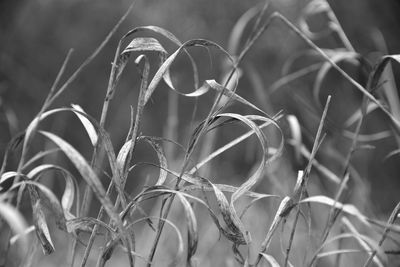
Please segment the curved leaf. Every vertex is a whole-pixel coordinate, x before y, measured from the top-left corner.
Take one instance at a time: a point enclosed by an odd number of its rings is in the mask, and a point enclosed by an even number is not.
[[[159,68],[150,83],[146,91],[145,98],[145,103],[147,103],[156,88],[161,80],[165,75],[174,61],[181,51],[186,48],[195,46],[208,47],[213,47],[220,51],[221,51],[233,64],[234,60],[222,47],[215,43],[207,40],[201,39],[196,39],[194,40],[190,40],[181,45],[174,53],[169,56]],[[207,92],[207,89],[201,87],[193,92],[188,94],[182,93],[178,91],[173,87],[170,86],[172,90],[182,95],[189,97],[197,97]],[[237,86],[237,80],[234,85]]]
[[[39,132],[54,142],[66,155],[70,159],[77,169],[83,178],[93,191],[100,202],[112,220],[119,222],[120,220],[117,214],[114,210],[113,204],[107,195],[105,190],[97,175],[79,152],[69,144],[65,141],[59,137],[49,132],[41,131]]]
[[[318,203],[330,206],[341,210],[346,213],[356,217],[362,222],[366,225],[370,225],[367,220],[367,217],[360,212],[354,205],[350,204],[344,204],[326,196],[321,195],[319,196],[314,196],[306,198],[300,201],[299,203]]]
[[[35,205],[39,200],[41,201],[36,208],[41,208],[45,206],[51,210],[53,214],[58,227],[62,230],[66,229],[65,222],[66,224],[66,219],[64,213],[64,211],[57,197],[49,188],[44,185],[37,182],[28,180],[24,180],[13,185],[11,189],[13,190],[22,186],[27,185],[31,195],[33,203],[31,204]],[[39,189],[39,191],[35,190],[31,190],[32,188]]]
[[[260,253],[265,260],[269,263],[271,267],[280,267],[279,263],[275,260],[275,258],[268,254],[264,253]]]
[[[82,113],[86,114],[86,113],[79,105],[75,104],[71,104],[72,108],[79,111],[80,112],[73,112],[76,114],[86,130],[87,133],[90,139],[93,146],[97,146],[96,145],[98,141],[98,136],[94,126],[93,125],[87,118],[80,113]]]
[[[64,178],[65,182],[65,187],[64,192],[61,199],[61,204],[67,218],[71,217],[70,213],[75,197],[79,198],[79,194],[75,194],[77,190],[79,193],[79,187],[75,178],[70,172],[63,168],[59,166],[50,164],[44,164],[36,167],[30,171],[27,175],[28,178],[33,180],[39,175],[46,171],[53,170],[60,171]],[[79,201],[77,201],[78,205],[79,207]]]

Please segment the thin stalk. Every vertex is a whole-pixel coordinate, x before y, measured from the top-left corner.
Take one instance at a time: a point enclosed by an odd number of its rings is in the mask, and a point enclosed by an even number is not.
[[[112,65],[110,77],[105,98],[102,109],[99,125],[104,128],[108,112],[110,102],[113,97],[115,89],[115,78],[117,65],[116,63],[118,59],[120,50],[120,44],[119,44],[116,51],[113,64]],[[106,37],[105,39],[92,55],[89,58],[92,60],[100,51],[111,38],[117,30],[122,23],[127,17],[133,8],[136,0],[133,1],[124,14],[113,28]],[[89,207],[92,199],[92,195],[89,186],[86,186],[85,191],[84,198],[82,202],[83,205],[81,209],[82,215],[86,215],[88,207]],[[95,168],[98,159],[103,158],[97,155],[103,153],[98,151],[102,149],[97,145],[101,142],[98,142],[95,147],[92,155],[91,166]],[[88,60],[83,63],[85,64]]]
[[[322,138],[321,137],[322,131],[331,99],[331,96],[328,96],[322,116],[319,125],[313,146],[310,158],[307,166],[304,173],[304,178],[301,185],[300,193],[299,198],[295,201],[299,202],[303,197],[306,192],[306,190],[312,166],[312,162],[321,143]],[[285,267],[288,265],[289,257],[294,238],[295,233],[300,212],[300,204],[297,205],[296,216],[293,225],[288,246],[286,250],[285,262],[284,265]],[[296,194],[296,192],[293,193]]]
[[[389,219],[387,223],[388,225],[392,225],[395,221],[397,218],[400,211],[400,202],[399,202],[394,209],[391,214]],[[378,247],[381,247],[388,234],[390,230],[390,227],[386,227],[383,234],[382,234],[381,238],[378,243]],[[364,265],[364,267],[368,267],[377,253],[377,249],[374,249],[372,253],[370,254],[368,259],[367,260]]]
[[[265,0],[265,2],[263,6],[261,11],[257,17],[255,24],[254,24],[248,39],[246,41],[245,45],[246,47],[249,43],[251,39],[252,40],[257,32],[257,28],[258,30],[260,27],[261,20],[265,13],[268,8],[269,4],[269,0]]]
[[[250,37],[245,46],[238,57],[225,83],[224,88],[225,88],[232,78],[234,74],[237,70],[239,65],[245,56],[249,51],[256,41],[261,35],[269,26],[276,17],[281,18],[279,17],[285,18],[277,12],[271,15],[261,28]],[[216,109],[221,98],[222,98],[223,92],[221,92],[215,101],[206,119],[202,128],[201,128],[197,137],[193,142],[192,150],[186,154],[180,176],[177,180],[176,189],[178,189],[181,181],[181,177],[188,163],[187,159],[189,159],[193,151],[199,140],[203,135],[209,123],[214,116],[220,112],[230,103],[231,99],[228,99],[225,104]],[[164,224],[162,220],[155,239],[155,241],[151,250],[148,262],[152,261]],[[163,218],[166,219],[169,213],[172,203],[174,199],[174,195],[164,201],[170,200],[166,207],[166,211]],[[263,11],[259,14],[262,16],[266,10],[267,4],[266,4]],[[259,24],[260,16],[256,23]],[[328,58],[334,65],[335,63]],[[152,265],[149,263],[148,267]],[[322,49],[320,53],[323,53]]]
[[[119,54],[119,50],[120,46],[119,45],[114,58],[114,64],[112,64],[111,73],[105,99],[103,103],[102,111],[100,121],[100,127],[104,127],[108,111],[109,103],[111,101],[115,88],[114,84],[116,69],[116,64]],[[127,17],[133,8],[136,1],[137,0],[133,0],[132,2],[124,14],[112,29],[100,45],[94,52],[81,66],[78,70],[86,66],[101,50],[108,42],[115,33],[122,23]],[[88,185],[86,185],[84,194],[82,202],[81,213],[82,217],[86,215],[90,206],[93,197],[93,193]],[[89,239],[89,241],[84,253],[84,255],[81,264],[82,267],[86,265],[92,246],[94,242],[94,233],[97,232],[96,226],[94,226],[93,230]],[[103,157],[103,151],[99,146],[100,142],[98,142],[94,148],[93,155],[92,153],[91,167],[94,168],[97,164]],[[128,253],[129,263],[130,261],[130,266],[134,266],[134,261],[131,254],[132,253]],[[107,191],[108,196],[111,192],[113,181],[111,181]],[[102,212],[99,212],[98,216],[100,219],[103,215]],[[75,78],[74,76],[75,72],[71,78]],[[62,91],[62,87],[58,92]]]
[[[72,54],[73,50],[69,50],[67,54],[53,84],[50,89],[46,99],[41,109],[38,114],[34,117],[40,118],[45,111],[52,102],[51,103],[51,98],[52,98],[60,80],[64,72]],[[31,132],[30,136],[24,136],[24,138],[22,150],[19,163],[17,169],[17,173],[20,174],[24,165],[26,161],[27,153],[28,155],[29,142],[34,136],[38,127],[39,123],[38,123]],[[14,181],[14,184],[19,182],[20,176],[18,174]],[[40,120],[37,121],[40,122]]]
[[[143,71],[140,72],[142,79],[140,88],[139,92],[137,108],[136,113],[135,120],[133,120],[133,112],[131,109],[131,121],[130,126],[127,137],[127,141],[130,140],[131,144],[128,155],[122,175],[121,180],[122,180],[121,184],[122,188],[124,188],[129,171],[129,163],[131,162],[133,154],[137,140],[144,104],[144,94],[148,84],[148,79],[150,66],[148,61],[146,57],[144,57],[145,62],[144,66]],[[92,246],[94,239],[97,234],[99,227],[93,229],[89,241]],[[104,212],[104,208],[102,206],[98,215],[98,219],[102,220]],[[114,208],[117,208],[121,200],[119,194],[115,202]],[[108,189],[107,194],[111,193],[113,187],[113,183],[111,182]],[[106,247],[103,248],[106,249]]]
[[[223,95],[223,91],[222,90],[215,100],[212,106],[208,115],[204,121],[204,123],[197,136],[193,143],[192,147],[187,151],[181,170],[180,174],[175,185],[175,189],[178,190],[182,179],[182,176],[189,162],[189,160],[195,147],[197,146],[198,140],[200,140],[206,131],[208,124],[215,115],[223,110],[231,100],[226,101],[225,105],[220,106],[219,103]],[[175,195],[173,195],[164,199],[162,204],[161,213],[163,216],[159,223],[158,230],[151,249],[148,260],[148,267],[150,267],[154,257],[160,238],[164,225],[170,211]],[[262,32],[266,29],[271,21],[270,18],[267,23],[262,27],[262,31],[256,32],[250,41],[246,42],[247,44],[240,54],[226,80],[224,86],[225,89],[233,77],[234,74],[237,70],[239,65],[251,47],[260,36]],[[166,205],[165,212],[163,213],[163,210]]]

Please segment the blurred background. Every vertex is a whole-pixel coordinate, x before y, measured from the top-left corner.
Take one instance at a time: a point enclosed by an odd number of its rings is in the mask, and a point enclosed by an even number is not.
[[[10,139],[25,128],[39,110],[70,48],[74,50],[63,81],[94,51],[131,3],[130,1],[80,0],[1,0],[0,8],[0,160]],[[194,1],[178,0],[138,0],[131,13],[103,50],[53,106],[69,106],[71,102],[81,105],[86,112],[99,119],[111,65],[119,39],[129,30],[137,26],[152,25],[163,27],[177,36],[182,42],[194,38],[209,39],[228,49],[231,31],[238,20],[246,11],[255,6],[262,7],[263,1],[201,0]],[[274,87],[285,71],[290,73],[315,62],[315,58],[303,55],[309,48],[281,22],[275,22],[261,37],[243,61],[242,67],[243,73],[237,92],[272,115],[282,110],[284,114],[294,114],[301,124],[305,143],[310,150],[323,108],[311,95],[315,72],[279,88]],[[395,54],[400,52],[400,1],[349,0],[345,1],[328,1],[354,49],[374,65],[383,54]],[[400,174],[399,155],[384,158],[398,146],[395,138],[389,136],[379,140],[361,143],[351,162],[363,182],[353,188],[353,193],[359,196],[353,200],[378,217],[389,213],[399,200]],[[327,137],[317,159],[340,176],[343,167],[337,159],[348,153],[351,140],[343,135],[344,123],[355,110],[355,106],[360,104],[361,95],[335,72],[331,71],[323,82],[319,97],[322,104],[329,93],[333,95],[326,128]],[[177,103],[178,121],[178,132],[171,138],[183,144],[188,140],[192,111],[195,101],[172,95],[163,84],[153,96],[150,104],[145,109],[142,131],[145,135],[164,136],[170,134],[165,127],[169,103]],[[116,147],[122,145],[128,131],[131,105],[135,107],[138,93],[139,75],[131,65],[123,75],[112,105],[106,126]],[[212,175],[221,179],[233,179],[237,185],[251,171],[258,157],[256,145],[238,147],[213,163],[219,166]],[[51,119],[42,126],[63,136],[89,159],[91,154],[91,146],[78,120],[69,114],[61,114],[55,119]],[[205,49],[192,50],[199,66],[201,79],[220,79],[226,71],[222,54],[214,51],[210,60]],[[297,26],[307,1],[284,0],[272,0],[266,15],[278,10]],[[189,92],[193,90],[190,66],[183,56],[173,65],[172,76],[180,91]],[[285,180],[300,168],[304,168],[304,162],[296,162],[291,147],[287,147],[284,156],[290,163],[281,163],[279,171],[271,171],[276,179]],[[381,112],[373,112],[364,123],[361,133],[368,134],[391,130],[386,118]],[[196,123],[203,119],[211,105],[212,95],[198,99],[198,112]],[[323,48],[335,49],[344,46],[334,36],[319,39],[315,42]],[[241,130],[228,128],[227,132],[222,131],[216,141],[216,148],[235,137]],[[368,76],[360,70],[343,64],[343,68],[364,85]],[[138,157],[145,161],[156,159],[154,153],[149,155],[147,146],[138,146]],[[317,31],[324,27],[326,17],[316,17],[309,21],[311,29]],[[331,194],[336,191],[323,181],[316,185]],[[170,53],[176,48],[161,37],[161,42]],[[255,112],[237,105],[231,108],[246,114]],[[283,120],[281,126],[285,133],[289,136],[288,123]],[[17,163],[18,153],[10,161],[10,168]],[[266,183],[265,192],[274,191],[267,186],[280,187]],[[398,67],[393,66],[394,73],[398,75]],[[41,149],[40,141],[35,149]]]

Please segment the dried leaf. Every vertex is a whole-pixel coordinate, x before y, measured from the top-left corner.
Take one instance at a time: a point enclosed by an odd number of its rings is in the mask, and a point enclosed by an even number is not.
[[[232,57],[222,47],[215,43],[207,40],[200,39],[196,39],[192,40],[186,42],[177,49],[174,53],[169,56],[159,68],[150,83],[146,92],[145,97],[145,103],[147,103],[156,88],[161,80],[165,75],[169,69],[172,64],[175,60],[179,53],[189,47],[195,46],[208,47],[213,47],[222,52],[229,60],[232,64],[234,61]],[[188,94],[181,93],[174,88],[170,86],[172,90],[182,95],[189,97],[197,97],[209,91],[205,88],[201,87],[193,92]]]
[[[168,174],[167,170],[168,168],[167,160],[163,149],[161,145],[153,138],[151,137],[145,136],[140,139],[142,139],[151,145],[151,146],[157,154],[160,166],[160,172],[159,177],[155,185],[160,185],[164,184]]]
[[[147,38],[137,37],[139,38],[134,38],[119,56],[119,61],[118,59],[117,66],[115,84],[117,83],[126,65],[131,54],[131,53],[136,52],[155,52],[160,53],[163,58],[165,57],[167,53],[165,49],[163,47],[156,39],[152,38]]]
[[[75,178],[70,172],[63,168],[59,166],[50,164],[44,164],[36,167],[30,171],[27,175],[28,178],[32,180],[36,179],[37,176],[41,175],[44,171],[55,170],[61,172],[64,178],[65,182],[65,187],[64,192],[61,199],[61,204],[65,214],[66,218],[70,215],[70,212],[76,195],[76,191],[78,191],[79,187]]]
[[[32,204],[32,208],[40,200],[37,208],[41,208],[45,207],[51,211],[57,225],[62,231],[66,229],[65,223],[66,225],[66,220],[64,211],[58,199],[54,193],[50,189],[44,185],[37,182],[28,180],[25,180],[20,182],[13,185],[11,189],[15,189],[27,185],[31,198]]]
[[[43,253],[46,255],[53,253],[55,250],[54,244],[53,244],[48,227],[43,209],[40,199],[39,199],[32,205],[33,213],[33,220],[35,227],[36,233],[39,241],[42,247]]]
[[[75,150],[72,146],[65,141],[59,137],[49,132],[41,131],[41,135],[42,134],[54,142],[58,146],[62,149],[62,150],[72,162],[80,173],[82,177],[90,187],[93,191],[100,202],[107,212],[111,219],[117,222],[121,222],[117,214],[114,210],[113,204],[109,198],[106,194],[105,190],[97,175],[79,152]]]
[[[75,104],[71,104],[72,108],[79,111],[80,112],[74,112],[78,117],[85,129],[90,139],[93,146],[97,146],[96,145],[98,141],[98,135],[92,123],[86,117],[81,114],[82,113],[86,114],[86,113],[79,105]]]

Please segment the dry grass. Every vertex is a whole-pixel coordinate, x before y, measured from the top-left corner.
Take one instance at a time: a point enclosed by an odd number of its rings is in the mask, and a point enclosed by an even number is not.
[[[154,26],[137,27],[125,34],[118,43],[99,120],[86,113],[79,105],[57,108],[52,106],[100,52],[124,19],[131,11],[133,4],[101,44],[64,83],[59,85],[73,51],[69,52],[41,109],[23,133],[11,140],[5,154],[0,174],[0,209],[3,250],[2,263],[6,266],[35,266],[63,262],[65,266],[102,266],[116,264],[123,266],[393,266],[398,264],[400,226],[396,223],[400,207],[396,206],[386,222],[370,215],[367,201],[351,193],[364,191],[365,182],[352,164],[353,155],[371,141],[386,138],[399,140],[400,120],[400,106],[396,88],[392,81],[390,62],[400,63],[399,55],[387,55],[373,66],[354,49],[328,3],[324,1],[310,1],[297,27],[278,12],[270,14],[268,5],[254,7],[243,15],[232,31],[227,50],[210,40],[198,39],[182,42],[166,29]],[[267,89],[260,85],[256,70],[242,67],[242,61],[272,24],[281,24],[309,47],[308,51],[287,62],[284,70],[290,70],[294,61],[312,58],[317,62],[286,74]],[[324,82],[334,70],[360,93],[359,105],[355,105],[342,130],[347,139],[347,152],[332,157],[341,168],[335,169],[318,159],[318,153],[332,153],[328,144],[332,139],[324,133],[331,122],[327,112],[337,99],[324,95]],[[126,66],[134,63],[140,76],[137,100],[131,108],[131,120],[124,144],[119,147],[114,145],[106,126],[107,116]],[[307,119],[320,122],[314,132],[306,132],[301,120],[293,115],[273,111],[268,99],[285,86],[315,72],[317,73],[310,87],[317,109],[311,110],[313,116]],[[87,141],[92,147],[92,154],[89,158],[62,137],[42,127],[43,121],[59,117],[61,113],[70,113],[78,119],[88,136]],[[146,109],[163,82],[171,91],[163,106],[167,106],[167,121],[152,121],[165,127],[165,136],[148,136],[142,131]],[[222,65],[221,76],[200,80],[198,65],[192,54],[196,49],[206,49],[212,61]],[[171,69],[175,60],[186,58],[193,75],[194,91],[188,92],[176,88],[176,79]],[[242,158],[251,150],[252,166],[243,179],[216,179],[221,172],[233,177],[244,175],[234,173],[235,162],[225,162],[224,155],[232,150]],[[362,134],[361,129],[372,112],[378,112],[386,118],[386,128],[374,134]],[[238,94],[241,79],[250,79],[259,100],[251,102]],[[309,29],[308,18],[325,13],[329,27],[318,34]],[[344,46],[329,50],[317,46],[314,41],[327,35],[337,35]],[[195,101],[189,125],[182,123],[177,110],[180,101]],[[366,83],[359,81],[341,67],[344,62],[368,71]],[[43,183],[41,179],[48,172],[64,186],[61,193]],[[8,156],[21,146],[18,167],[9,171]],[[147,152],[155,155],[156,163],[141,159],[137,149],[145,144]],[[72,164],[56,164],[44,160],[63,153]],[[135,179],[142,181],[140,189],[126,186]],[[45,140],[43,149],[32,148],[36,140]],[[299,109],[311,109],[307,103],[298,101]],[[197,108],[209,106],[207,113],[201,115]],[[167,41],[176,48],[171,51],[163,47]],[[97,209],[96,203],[100,204],[97,216],[92,217],[90,212]],[[394,157],[399,150],[394,148],[388,157]],[[222,139],[225,145],[217,147],[217,140]],[[137,170],[146,166],[145,175]],[[79,188],[80,181],[84,181],[86,188]],[[248,113],[236,112],[238,106]],[[323,184],[328,184],[329,190],[325,190]]]

